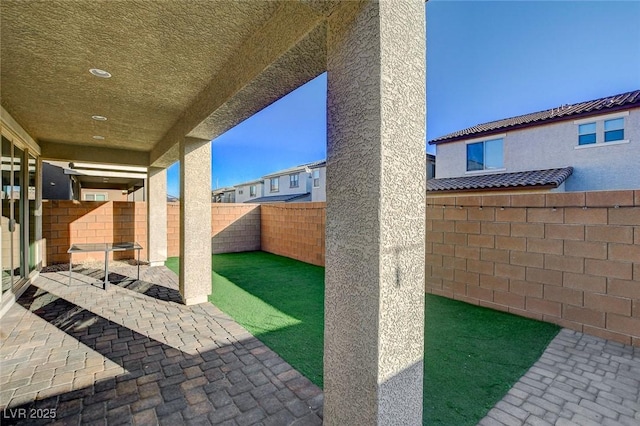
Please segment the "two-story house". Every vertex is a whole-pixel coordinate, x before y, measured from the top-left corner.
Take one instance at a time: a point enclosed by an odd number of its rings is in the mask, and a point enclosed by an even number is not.
[[[305,164],[276,172],[263,176],[264,186],[262,197],[249,201],[260,203],[283,202],[295,202],[311,201],[312,173],[308,164]]]
[[[225,188],[220,188],[212,191],[212,203],[235,203],[236,191],[235,187],[223,187]]]
[[[326,162],[324,160],[309,164],[308,167],[311,171],[311,202],[322,202],[326,201]]]
[[[640,175],[637,171],[640,154],[640,90],[617,95],[491,122],[475,126],[433,139],[428,143],[436,146],[438,164],[436,178],[428,181],[427,187],[430,194],[454,191],[530,190],[580,191],[626,189],[640,189]]]
[[[235,203],[265,203],[319,201],[326,201],[326,161],[325,160],[305,164],[268,174],[259,179],[238,184],[233,187],[223,188],[212,191],[212,202]]]
[[[252,181],[239,184],[234,187],[235,191],[235,203],[243,203],[247,202],[250,203],[264,196],[264,180],[262,179]]]

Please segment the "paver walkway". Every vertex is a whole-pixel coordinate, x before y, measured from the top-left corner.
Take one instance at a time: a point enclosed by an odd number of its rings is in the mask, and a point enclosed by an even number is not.
[[[623,345],[586,334],[563,329],[550,344],[541,357],[479,424],[483,426],[524,425],[590,426],[594,425],[617,426],[640,426],[640,348]]]
[[[176,275],[165,267],[141,267],[140,281],[135,280],[135,266],[120,265],[111,268],[110,281],[121,281],[104,292],[99,283],[92,285],[101,275],[101,269],[74,271],[72,284],[68,286],[68,271],[43,273],[1,320],[0,373],[0,407],[3,411],[2,424],[21,422],[32,424],[51,422],[37,417],[53,417],[58,424],[147,424],[300,425],[321,425],[323,398],[321,390],[212,304],[204,304],[188,307],[181,304]]]
[[[23,423],[34,424],[52,422],[44,416],[53,417],[56,424],[183,424],[262,425],[316,425],[322,423],[323,396],[321,390],[226,315],[209,303],[187,308],[181,304],[176,275],[165,267],[141,267],[141,280],[135,280],[135,267],[119,264],[110,275],[110,281],[120,281],[105,292],[100,286],[101,268],[77,270],[69,287],[67,271],[43,273],[1,320],[0,371],[0,407],[3,411],[2,424]],[[640,425],[640,348],[634,348],[564,329],[554,339],[540,359],[480,422],[482,426],[497,425]]]

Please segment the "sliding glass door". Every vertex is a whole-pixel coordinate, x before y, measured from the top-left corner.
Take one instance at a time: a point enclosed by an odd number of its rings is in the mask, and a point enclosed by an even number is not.
[[[36,158],[27,152],[13,140],[3,134],[1,140],[1,183],[0,194],[2,202],[0,224],[1,237],[0,242],[0,268],[2,276],[2,305],[9,299],[25,284],[30,273],[38,268],[37,262],[39,257],[36,233],[36,197],[37,163]]]

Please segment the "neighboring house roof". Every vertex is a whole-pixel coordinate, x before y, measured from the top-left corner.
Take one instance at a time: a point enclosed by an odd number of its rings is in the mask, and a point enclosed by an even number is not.
[[[326,167],[326,160],[322,160],[312,163],[310,163],[306,166],[309,167],[311,169]]]
[[[497,133],[511,129],[515,129],[571,119],[583,116],[588,116],[623,110],[640,106],[640,90],[615,95],[571,105],[565,105],[547,110],[481,124],[430,140],[428,144],[437,144]]]
[[[235,188],[233,187],[223,187],[225,188],[220,188],[213,190],[212,189],[212,194],[215,195],[224,194],[222,193],[229,192],[235,192]]]
[[[275,172],[268,174],[263,176],[263,179],[290,174],[296,172],[304,171],[307,168],[313,168],[322,167],[318,164],[326,162],[324,160],[318,161],[304,164],[293,167]]]
[[[234,186],[234,188],[239,188],[245,186],[261,184],[265,183],[263,179],[257,179],[259,180],[255,180],[241,183]]]
[[[287,202],[294,201],[298,199],[303,198],[310,196],[309,192],[301,194],[291,194],[283,195],[269,196],[261,197],[245,201],[245,203],[264,203],[283,202]]]
[[[554,188],[559,186],[574,172],[572,167],[518,172],[489,174],[460,177],[431,179],[427,181],[427,192],[453,191],[496,190],[502,189],[549,188]]]

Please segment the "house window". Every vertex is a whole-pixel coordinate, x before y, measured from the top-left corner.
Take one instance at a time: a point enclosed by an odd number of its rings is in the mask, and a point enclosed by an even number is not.
[[[243,194],[243,190],[241,189],[237,191],[239,192],[238,193],[241,195]]]
[[[592,123],[580,124],[578,128],[579,132],[579,136],[578,145],[584,145],[596,143],[596,122]]]
[[[87,201],[107,201],[108,198],[108,194],[104,193],[85,193],[84,196],[84,200]]]
[[[251,185],[250,188],[250,197],[255,197],[256,195],[256,187],[255,185]]]
[[[270,179],[270,191],[273,192],[278,192],[279,190],[279,178],[277,177]]]
[[[578,127],[578,145],[573,147],[576,149],[605,146],[609,143],[612,145],[625,143],[629,143],[629,139],[625,139],[625,133],[624,129],[625,125],[625,117],[629,115],[628,111],[625,112],[610,114],[598,117],[573,121]]]
[[[624,138],[624,118],[615,118],[617,119],[605,120],[604,123],[604,141],[607,142],[623,140]]]
[[[314,188],[318,188],[320,185],[320,170],[318,169],[314,169],[313,172],[313,186]]]
[[[297,188],[299,185],[299,174],[295,173],[297,174],[293,174],[289,175],[290,179],[290,188]]]
[[[499,169],[503,167],[503,139],[495,139],[481,142],[467,144],[467,171],[473,171]]]

